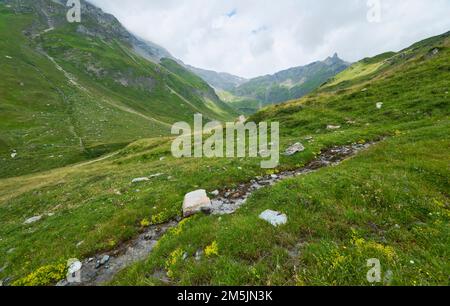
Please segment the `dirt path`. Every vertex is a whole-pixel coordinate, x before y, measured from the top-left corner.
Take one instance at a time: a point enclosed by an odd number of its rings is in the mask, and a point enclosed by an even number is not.
[[[79,285],[87,286],[92,285],[101,285],[112,280],[117,273],[128,266],[136,262],[147,258],[160,238],[170,229],[178,225],[180,220],[174,221],[175,220],[159,225],[151,226],[137,237],[121,245],[114,251],[107,253],[101,253],[92,258],[86,259],[82,262],[81,275],[82,281]],[[270,175],[262,177],[258,177],[245,184],[241,184],[237,189],[226,189],[220,190],[218,196],[212,200],[213,208],[211,214],[231,214],[241,207],[252,194],[259,189],[271,186],[283,180],[310,173],[325,167],[337,165],[369,147],[374,143],[368,143],[363,145],[359,144],[354,144],[346,146],[334,147],[324,151],[314,160],[310,162],[305,166],[295,170],[285,171],[276,175]],[[65,281],[59,285],[68,285]]]

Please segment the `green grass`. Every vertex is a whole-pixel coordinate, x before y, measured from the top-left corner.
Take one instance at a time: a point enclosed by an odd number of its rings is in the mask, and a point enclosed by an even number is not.
[[[164,236],[148,259],[131,266],[118,275],[112,284],[149,285],[162,284],[152,275],[156,272],[168,273],[172,284],[211,285],[366,285],[367,259],[379,258],[384,272],[392,270],[394,285],[448,285],[449,257],[449,149],[450,145],[449,102],[450,51],[448,33],[402,51],[407,56],[391,55],[392,64],[372,75],[323,88],[300,100],[264,109],[249,119],[257,121],[279,121],[281,128],[281,150],[298,141],[305,143],[306,151],[291,157],[282,156],[277,171],[302,167],[322,150],[333,146],[386,138],[367,151],[337,166],[292,179],[256,192],[237,213],[227,216],[193,216]],[[64,69],[76,74],[79,81],[96,98],[107,94],[109,103],[90,105],[90,96],[75,90],[47,60],[26,47],[14,55],[15,64],[3,64],[2,74],[10,73],[12,81],[1,81],[0,86],[12,86],[15,76],[33,77],[32,69],[25,71],[24,57],[39,67],[49,66],[45,76],[52,81],[34,76],[35,85],[28,90],[0,92],[17,95],[47,94],[49,103],[62,103],[54,87],[62,88],[72,102],[70,107],[60,106],[62,114],[80,113],[72,126],[80,128],[91,151],[83,152],[87,158],[119,148],[116,154],[99,161],[68,166],[13,178],[0,179],[0,268],[4,267],[0,279],[11,277],[13,281],[73,258],[87,258],[98,252],[112,250],[120,243],[136,236],[142,229],[141,220],[164,222],[180,216],[183,197],[187,192],[201,188],[210,191],[234,186],[268,172],[260,168],[259,159],[173,159],[170,152],[171,138],[161,137],[139,140],[124,146],[139,117],[123,110],[125,106],[164,120],[165,115],[135,103],[140,88],[126,92],[110,78],[91,84],[82,69],[61,56],[57,50],[82,42],[62,31],[43,38],[51,53]],[[117,55],[118,45],[86,41],[76,52],[96,57],[105,54],[101,62],[112,71],[130,66],[149,76],[154,66],[141,67],[131,59]],[[288,224],[275,229],[257,218],[264,209],[278,210],[288,215]],[[199,80],[173,74],[178,67],[171,67],[166,76],[171,87],[184,97],[183,89]],[[108,115],[103,131],[111,141],[101,141],[87,126],[92,116]],[[10,111],[16,110],[16,116],[27,116],[28,107],[20,108],[26,99],[8,97]],[[20,126],[24,133],[31,133],[35,124],[35,137],[43,134],[40,121],[31,119],[34,112],[29,111],[30,126]],[[1,21],[28,23],[29,17],[15,18],[0,10]],[[131,179],[157,173],[165,174],[148,182],[132,184]],[[209,256],[195,262],[193,256],[198,249],[208,249]],[[35,170],[36,151],[30,151],[30,159],[22,162]],[[29,225],[23,225],[24,220],[42,214],[43,220]],[[2,170],[14,169],[16,161],[2,160]],[[9,149],[10,137],[2,127],[1,137]],[[70,124],[63,121],[54,129],[63,132]],[[341,130],[332,131],[325,129],[328,124],[341,125]],[[9,120],[8,125],[17,133],[17,120]],[[439,48],[439,53],[431,57],[430,50]],[[24,39],[12,32],[10,39]],[[4,43],[0,49],[13,54]],[[189,256],[185,261],[180,258],[185,251]],[[382,109],[375,108],[378,102],[384,102]],[[189,117],[188,112],[174,116]],[[308,136],[314,137],[310,143],[304,139]],[[129,119],[117,120],[128,113]],[[56,154],[49,148],[46,154]],[[160,92],[162,102],[166,93]],[[71,149],[79,144],[73,141]]]

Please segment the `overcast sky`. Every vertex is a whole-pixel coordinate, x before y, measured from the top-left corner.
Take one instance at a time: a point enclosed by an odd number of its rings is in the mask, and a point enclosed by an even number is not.
[[[369,7],[367,0],[187,0],[89,0],[105,11],[114,15],[132,32],[164,47],[173,55],[188,64],[202,68],[226,72],[245,77],[252,77],[272,73],[287,68],[306,64],[317,60],[321,60],[337,52],[340,57],[348,61],[355,61],[387,51],[397,51],[419,40],[445,32],[450,30],[450,0],[381,0],[381,13],[379,22],[368,22],[377,20],[376,5]]]

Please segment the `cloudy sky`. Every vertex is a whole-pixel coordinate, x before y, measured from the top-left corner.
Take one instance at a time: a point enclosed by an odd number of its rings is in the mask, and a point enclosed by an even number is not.
[[[419,40],[445,32],[450,30],[450,0],[276,0],[99,0],[89,0],[107,12],[113,14],[132,32],[144,38],[163,46],[176,57],[188,64],[203,68],[232,73],[244,77],[252,77],[271,73],[294,66],[302,65],[325,58],[337,52],[340,57],[348,61],[355,61],[387,51],[397,51]],[[377,3],[381,4],[379,11]]]

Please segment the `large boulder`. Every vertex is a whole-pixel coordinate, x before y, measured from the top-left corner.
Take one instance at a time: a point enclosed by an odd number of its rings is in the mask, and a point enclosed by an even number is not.
[[[185,195],[183,206],[183,216],[188,217],[194,214],[201,212],[211,212],[212,208],[212,204],[205,190],[201,189],[202,190],[197,190],[189,193]]]

